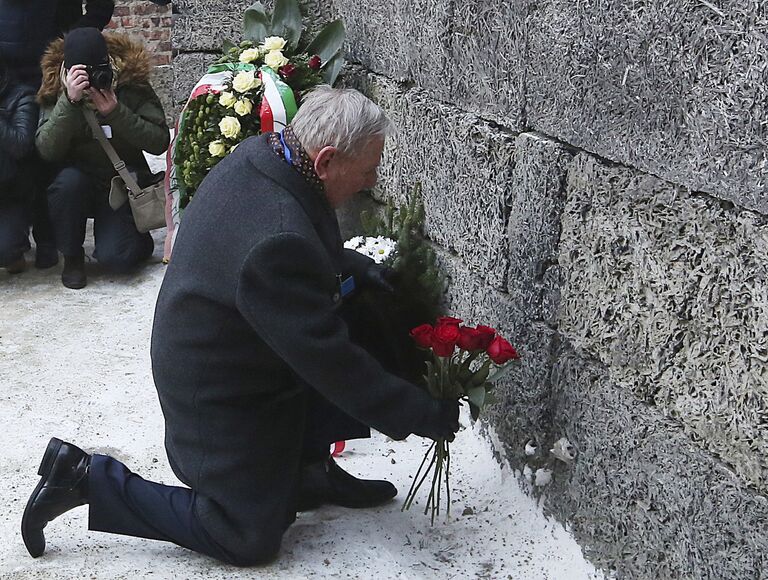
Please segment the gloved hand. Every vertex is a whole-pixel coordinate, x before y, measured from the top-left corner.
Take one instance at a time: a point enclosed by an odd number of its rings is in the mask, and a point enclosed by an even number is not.
[[[450,442],[454,440],[455,434],[459,428],[459,400],[433,400],[433,410],[425,424],[414,431],[414,434],[435,440],[443,438]]]
[[[395,292],[391,282],[393,278],[394,272],[391,268],[378,264],[372,263],[363,273],[361,282],[363,286],[367,286],[371,288],[382,290],[389,292]]]

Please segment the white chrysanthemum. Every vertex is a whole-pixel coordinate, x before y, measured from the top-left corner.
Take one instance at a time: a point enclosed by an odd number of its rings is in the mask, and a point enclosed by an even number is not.
[[[357,236],[349,240],[345,243],[345,247],[356,251],[373,259],[376,263],[380,264],[388,260],[396,251],[396,242],[388,238],[382,236],[372,237],[367,237]]]

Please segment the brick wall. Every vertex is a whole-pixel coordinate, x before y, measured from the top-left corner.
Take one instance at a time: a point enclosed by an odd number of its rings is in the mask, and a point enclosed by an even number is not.
[[[161,6],[145,0],[123,0],[116,3],[112,20],[109,25],[108,29],[126,33],[143,41],[152,56],[152,62],[155,66],[170,65],[172,56],[171,43],[172,16],[171,11],[171,5]]]

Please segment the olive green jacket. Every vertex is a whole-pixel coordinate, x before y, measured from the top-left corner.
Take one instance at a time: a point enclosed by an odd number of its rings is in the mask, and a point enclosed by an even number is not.
[[[111,144],[130,169],[146,170],[147,166],[142,151],[161,155],[169,145],[169,132],[162,106],[157,96],[149,83],[150,71],[148,55],[140,44],[122,35],[105,34],[110,54],[118,71],[115,90],[118,106],[106,117],[97,116],[101,125],[111,132]],[[100,144],[94,137],[83,114],[83,108],[90,105],[84,101],[73,105],[68,99],[61,80],[61,64],[63,60],[63,41],[57,40],[51,44],[42,61],[43,83],[38,94],[38,101],[41,105],[41,119],[36,136],[36,145],[43,159],[62,165],[74,166],[101,181],[109,180],[116,172]]]

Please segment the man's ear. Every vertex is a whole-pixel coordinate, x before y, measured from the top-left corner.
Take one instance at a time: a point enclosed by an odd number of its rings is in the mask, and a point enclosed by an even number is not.
[[[315,171],[320,179],[324,180],[328,177],[329,171],[329,165],[337,154],[337,148],[332,146],[326,146],[319,151],[315,157],[314,164]]]

